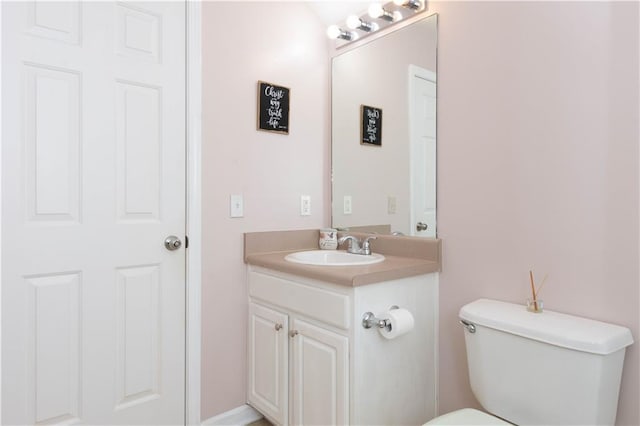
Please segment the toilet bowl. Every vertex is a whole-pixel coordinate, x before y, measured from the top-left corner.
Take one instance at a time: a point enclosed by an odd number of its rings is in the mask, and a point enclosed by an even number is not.
[[[452,425],[485,426],[512,425],[507,422],[496,417],[475,409],[465,408],[466,409],[457,410],[438,417],[426,423],[424,426],[454,426]]]
[[[495,416],[473,409],[464,409],[445,414],[426,423],[430,425],[505,425],[584,424],[615,425],[619,391],[626,348],[634,342],[631,333],[626,327],[550,311],[539,313],[527,312],[526,306],[481,298],[461,308],[459,316],[465,330],[465,342],[471,390],[483,409]]]

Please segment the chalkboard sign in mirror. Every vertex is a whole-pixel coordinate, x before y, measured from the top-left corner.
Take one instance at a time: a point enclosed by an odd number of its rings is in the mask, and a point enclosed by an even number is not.
[[[289,134],[289,116],[290,94],[290,89],[288,88],[261,81],[258,81],[258,117],[257,122],[258,130],[261,130],[284,134]]]
[[[381,146],[382,140],[381,141],[382,131],[382,109],[364,105],[361,105],[361,144]]]

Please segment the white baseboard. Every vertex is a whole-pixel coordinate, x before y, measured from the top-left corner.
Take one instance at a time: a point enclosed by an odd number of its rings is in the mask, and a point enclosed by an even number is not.
[[[246,404],[241,406],[207,419],[201,422],[201,425],[230,426],[243,426],[263,418],[261,414],[249,405]]]

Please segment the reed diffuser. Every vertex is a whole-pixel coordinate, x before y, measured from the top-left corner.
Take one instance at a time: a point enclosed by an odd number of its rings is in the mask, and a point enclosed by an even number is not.
[[[547,276],[544,277],[539,287],[536,290],[536,287],[532,270],[530,270],[529,273],[531,289],[532,297],[529,299],[527,299],[527,310],[531,312],[538,313],[543,312],[543,301],[538,296],[545,282],[546,282]]]

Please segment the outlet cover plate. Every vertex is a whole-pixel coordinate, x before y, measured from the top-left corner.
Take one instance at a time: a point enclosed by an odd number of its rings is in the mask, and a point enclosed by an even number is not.
[[[303,216],[310,216],[311,214],[311,197],[308,195],[301,195],[300,200],[300,215]]]

